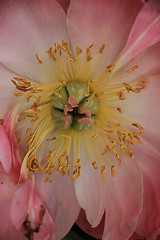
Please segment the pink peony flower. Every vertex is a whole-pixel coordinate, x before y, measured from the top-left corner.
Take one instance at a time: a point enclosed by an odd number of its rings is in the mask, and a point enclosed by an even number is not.
[[[50,239],[59,240],[68,232],[79,215],[77,223],[84,230],[97,237],[101,237],[105,240],[127,240],[135,233],[141,236],[145,236],[148,240],[154,240],[160,233],[160,193],[159,189],[160,179],[159,125],[160,109],[159,93],[160,87],[160,69],[159,65],[160,49],[160,0],[151,0],[146,3],[139,0],[74,0],[68,1],[44,0],[35,0],[31,1],[23,0],[0,0],[0,61],[1,83],[0,94],[1,105],[0,116],[1,120],[0,131],[0,166],[1,188],[0,207],[1,211],[0,240],[9,239]]]

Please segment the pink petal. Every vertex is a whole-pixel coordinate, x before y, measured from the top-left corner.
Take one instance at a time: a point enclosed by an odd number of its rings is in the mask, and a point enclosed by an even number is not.
[[[42,201],[45,205],[53,219],[55,223],[55,227],[54,232],[52,239],[55,240],[59,240],[66,235],[76,220],[79,214],[80,208],[78,205],[75,195],[74,188],[74,184],[70,177],[64,176],[62,176],[58,171],[57,173],[56,169],[51,180],[46,183],[45,182],[45,177],[47,176],[41,175],[37,175],[36,182],[36,191]]]
[[[1,212],[0,219],[0,240],[25,240],[24,237],[24,232],[22,228],[18,230],[16,230],[11,221],[9,214],[9,210],[11,205],[12,199],[13,198],[8,197],[4,203],[5,204],[0,205],[0,214]]]
[[[53,234],[54,226],[53,220],[50,215],[48,211],[46,210],[45,214],[43,218],[43,224],[41,225],[39,233],[36,233],[35,231],[34,236],[34,240],[48,240],[51,236]]]
[[[103,239],[107,239],[114,240],[116,239],[121,240],[128,239],[130,235],[134,232],[139,216],[141,210],[142,202],[142,183],[141,172],[139,167],[135,159],[133,160],[128,157],[124,155],[121,166],[119,166],[115,161],[115,177],[111,177],[111,167],[109,163],[105,160],[106,167],[105,180],[102,179],[100,173],[100,169],[96,170],[92,167],[87,150],[81,154],[81,161],[82,169],[81,176],[76,180],[75,185],[76,195],[80,206],[85,210],[87,218],[90,223],[92,227],[96,227],[100,222],[105,211],[105,224],[104,228]],[[91,148],[94,157],[95,155],[94,150]],[[81,149],[85,149],[84,144]]]
[[[11,198],[14,193],[17,189],[17,187],[9,178],[6,174],[0,173],[0,194],[1,192],[0,197],[0,207],[4,202],[8,202],[6,201]]]
[[[158,149],[159,149],[160,137],[159,130],[160,108],[160,77],[156,76],[158,77],[152,77],[148,79],[144,79],[149,81],[146,88],[139,93],[135,95],[135,93],[129,94],[128,94],[127,98],[126,103],[121,103],[121,107],[126,117],[134,122],[138,122],[144,128],[144,132],[143,137],[147,140]]]
[[[14,108],[8,115],[3,124],[7,133],[9,139],[9,143],[11,148],[12,166],[12,170],[10,174],[10,176],[14,182],[17,182],[19,178],[20,170],[21,158],[19,153],[19,149],[15,134],[15,128],[17,117],[14,115],[17,113],[16,109],[17,107]]]
[[[6,115],[13,107],[19,100],[18,98],[13,95],[13,93],[17,92],[14,85],[12,84],[11,79],[14,77],[12,76],[17,76],[16,74],[10,71],[6,68],[0,63],[0,71],[1,75],[0,84],[0,99],[1,103],[0,112],[0,119],[3,119]]]
[[[31,224],[32,229],[38,229],[38,232],[35,232],[34,235],[34,240],[47,240],[52,236],[54,228],[54,223],[49,213],[42,202],[37,195],[33,192],[33,193],[30,200],[28,208],[28,220]],[[41,210],[46,212],[42,213],[41,214],[44,214],[41,220],[40,218],[40,214]],[[45,209],[43,210],[41,209]]]
[[[24,76],[39,82],[45,82],[53,80],[50,74],[46,71],[44,67],[38,64],[34,54],[38,54],[44,63],[49,69],[52,65],[45,51],[48,50],[52,45],[54,48],[54,42],[57,41],[61,43],[62,40],[68,40],[65,19],[65,14],[63,10],[56,1],[50,0],[42,0],[28,1],[14,0],[16,1],[8,0],[1,0],[0,17],[0,36],[1,34],[0,43],[0,50],[1,54],[0,59],[5,65],[14,71]],[[53,68],[52,66],[51,72]]]
[[[0,126],[0,162],[2,163],[4,170],[8,173],[10,172],[11,168],[11,149],[9,139],[6,132],[5,128],[1,125]]]
[[[57,1],[62,7],[66,13],[67,13],[70,2],[70,0],[57,0]]]
[[[133,58],[138,54],[147,48],[151,46],[160,40],[160,30],[159,32],[160,26],[160,4],[159,0],[152,0],[145,4],[144,6],[138,15],[132,29],[130,34],[122,56],[120,60],[120,64],[122,65],[123,63],[128,61],[128,60]]]
[[[85,53],[87,47],[94,43],[95,44],[91,50],[91,56],[93,57],[98,55],[99,50],[103,43],[107,44],[100,59],[96,64],[96,74],[100,73],[104,70],[106,66],[111,64],[114,59],[119,53],[125,45],[131,27],[134,21],[136,16],[143,5],[139,0],[118,0],[114,1],[110,0],[86,0],[72,0],[68,12],[68,17],[67,21],[68,25],[68,29],[71,41],[72,49],[75,50],[77,46],[81,47],[83,49],[83,53]],[[132,11],[129,10],[132,9]]]
[[[28,205],[32,188],[33,188],[32,185],[33,184],[32,181],[28,180],[25,184],[21,185],[17,191],[15,193],[13,197],[13,199],[11,203],[10,213],[10,217],[14,226],[17,230],[20,229],[27,215],[27,213]]]
[[[142,171],[144,188],[144,196],[142,212],[139,221],[138,226],[136,230],[137,233],[147,238],[147,240],[151,240],[156,239],[156,236],[160,234],[160,193],[159,189],[160,183],[160,176],[159,172],[160,166],[160,152],[157,150],[150,144],[147,141],[143,140],[143,144],[135,146],[135,153],[137,161],[138,161]]]
[[[115,72],[115,73],[111,75],[111,79],[112,83],[123,83],[125,82],[129,84],[131,82],[135,81],[147,80],[147,79],[149,76],[160,75],[159,61],[160,51],[160,42],[158,42],[158,43],[145,50],[133,59],[132,59],[125,65]],[[131,69],[135,66],[137,66],[137,68],[131,72],[129,73],[126,72]],[[131,94],[127,94],[126,98],[129,98],[127,97]],[[138,94],[135,95],[138,96]]]

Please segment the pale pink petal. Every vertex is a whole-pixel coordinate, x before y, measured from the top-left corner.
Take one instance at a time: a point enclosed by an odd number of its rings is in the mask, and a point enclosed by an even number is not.
[[[0,94],[1,98],[0,107],[0,119],[3,119],[6,115],[13,107],[19,100],[18,98],[12,94],[17,92],[14,85],[12,84],[11,80],[13,77],[14,75],[15,77],[18,75],[10,71],[6,68],[0,63],[0,74],[1,72],[0,83],[1,87],[0,88]]]
[[[149,81],[148,82],[146,88],[141,91],[140,93],[136,94],[137,93],[132,93],[127,95],[127,99],[125,102],[121,102],[121,107],[125,116],[126,117],[134,122],[138,122],[144,129],[144,133],[143,137],[147,140],[158,149],[160,149],[159,145],[160,141],[159,127],[160,119],[160,94],[159,96],[160,90],[160,77],[156,76],[158,77],[151,77],[148,79],[144,79]]]
[[[115,0],[117,1],[109,0],[86,0],[72,0],[69,7],[68,12],[68,16],[67,20],[68,26],[68,31],[70,36],[72,48],[75,52],[77,46],[81,47],[84,53],[86,52],[86,48],[90,46],[91,44],[95,44],[91,50],[91,56],[94,57],[98,55],[99,50],[103,43],[107,44],[104,51],[100,57],[96,65],[96,74],[103,71],[108,64],[109,66],[120,51],[121,51],[125,44],[132,25],[134,22],[136,16],[143,5],[141,1],[137,0]]]
[[[3,205],[0,205],[0,224],[0,240],[25,240],[24,231],[22,228],[18,230],[16,230],[11,221],[9,214],[9,209],[11,205],[12,199],[13,198],[8,198],[4,203]]]
[[[113,73],[110,79],[109,84],[112,82],[113,83],[125,83],[123,82],[129,83],[134,81],[137,82],[142,80],[146,81],[149,76],[159,75],[160,73],[159,63],[160,49],[160,42],[158,42],[138,55],[133,59],[132,59],[125,65],[118,70]],[[129,73],[126,72],[131,69],[135,67],[135,70],[134,70]],[[127,93],[127,99],[129,95]]]
[[[53,234],[54,226],[53,220],[50,215],[47,209],[45,212],[45,214],[43,218],[43,223],[40,228],[40,230],[37,234],[35,231],[34,236],[34,240],[46,240],[50,239],[51,235]]]
[[[70,2],[70,0],[57,0],[57,1],[62,7],[66,13],[67,13]]]
[[[106,165],[105,180],[102,179],[100,173],[100,169],[96,170],[93,168],[89,157],[87,151],[82,153],[81,154],[81,161],[82,169],[81,176],[76,180],[75,185],[76,194],[79,204],[86,212],[86,216],[92,227],[96,227],[100,222],[105,211],[105,224],[104,228],[103,239],[118,240],[127,240],[134,231],[136,227],[139,216],[141,210],[142,202],[142,181],[141,172],[139,167],[135,159],[134,160],[125,155],[123,157],[121,167],[113,160],[115,167],[115,177],[111,177],[111,167],[107,160],[104,160]],[[95,156],[93,149],[91,149],[93,156]],[[86,149],[83,145],[81,149]]]
[[[53,240],[59,240],[66,235],[69,230],[76,220],[79,214],[80,208],[78,205],[75,195],[73,182],[70,178],[69,176],[63,176],[58,172],[54,171],[53,176],[46,184],[45,180],[45,176],[41,174],[37,175],[36,182],[36,189],[37,193],[42,201],[45,205],[53,219],[55,223],[55,227],[54,232],[52,239]]]
[[[15,133],[15,127],[17,118],[16,113],[17,113],[16,108],[17,110],[18,104],[8,115],[4,121],[3,125],[5,129],[8,136],[9,142],[11,149],[11,156],[12,160],[11,165],[12,163],[10,176],[15,183],[17,183],[19,178],[20,170],[20,165],[22,161],[22,160],[20,156],[19,149]]]
[[[4,127],[2,126],[4,125],[0,125],[0,162],[2,163],[3,167],[7,174],[8,173],[9,173],[11,169],[11,160],[12,162],[11,158],[12,154],[11,153],[11,149],[9,139],[6,131]]]
[[[151,0],[146,4],[145,4],[141,11],[139,13],[134,24],[130,34],[122,56],[120,59],[120,63],[121,65],[134,57],[145,49],[151,46],[160,40],[160,4],[159,0]]]
[[[11,219],[14,226],[16,230],[20,229],[27,215],[28,205],[32,188],[33,188],[32,183],[33,185],[32,181],[28,180],[25,184],[21,185],[17,191],[15,193],[12,200],[9,214]]]
[[[30,222],[31,226],[31,228],[35,230],[37,229],[38,230],[34,232],[34,240],[47,240],[52,236],[54,229],[54,224],[53,220],[50,215],[48,211],[45,207],[44,205],[37,195],[33,192],[32,191],[32,196],[31,194],[27,213],[28,215],[28,221]],[[43,215],[41,218],[40,215]]]
[[[43,66],[38,64],[34,54],[38,54],[39,56],[50,69],[51,66],[51,62],[45,52],[47,50],[52,46],[54,46],[55,41],[61,42],[63,40],[68,40],[67,33],[66,22],[65,18],[66,18],[64,11],[56,1],[57,0],[42,0],[28,1],[14,0],[16,1],[8,0],[1,0],[0,7],[0,53],[1,51],[0,59],[5,65],[14,71],[24,76],[36,81],[40,82],[44,82],[51,81],[52,79],[51,75],[47,72]],[[51,70],[51,72],[53,68],[52,66]]]
[[[9,199],[11,198],[14,193],[17,190],[17,186],[10,180],[6,174],[2,173],[0,173],[0,194],[1,192],[0,197],[0,206]]]
[[[142,172],[144,188],[144,196],[142,212],[139,221],[138,226],[136,230],[137,233],[147,238],[147,240],[154,240],[160,233],[160,193],[159,189],[160,183],[160,176],[159,172],[160,166],[160,152],[156,149],[150,144],[143,140],[143,143],[140,145],[136,145],[135,148],[135,156],[141,168]]]
[[[18,240],[16,239],[24,240],[24,232],[23,234],[22,230],[16,231],[14,227],[10,218],[9,211],[14,193],[17,191],[17,186],[10,180],[6,174],[0,173],[0,214],[0,240]]]

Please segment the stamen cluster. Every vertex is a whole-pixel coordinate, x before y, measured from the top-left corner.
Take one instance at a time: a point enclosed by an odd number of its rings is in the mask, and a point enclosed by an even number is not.
[[[93,80],[92,71],[105,47],[104,43],[99,50],[98,55],[95,60],[91,55],[91,50],[94,44],[90,45],[86,50],[86,57],[83,64],[81,60],[82,48],[76,47],[76,58],[73,58],[66,42],[62,41],[62,45],[55,43],[55,49],[50,48],[47,52],[58,78],[46,67],[41,59],[36,55],[37,60],[53,78],[53,82],[46,84],[33,84],[28,80],[20,78],[14,78],[12,81],[20,93],[15,93],[16,96],[24,96],[29,105],[32,99],[34,102],[28,109],[22,113],[18,114],[18,120],[21,125],[16,130],[27,128],[18,141],[20,144],[24,136],[27,135],[27,147],[22,166],[26,171],[27,177],[31,177],[38,170],[47,175],[46,181],[48,181],[52,175],[53,170],[57,169],[63,176],[67,173],[73,172],[71,179],[75,180],[80,176],[81,170],[81,153],[82,143],[84,141],[85,147],[94,169],[100,168],[102,178],[104,178],[106,166],[110,164],[112,178],[115,174],[115,165],[118,161],[119,166],[121,165],[122,155],[124,151],[133,159],[134,155],[130,147],[136,140],[141,144],[140,134],[143,134],[143,127],[138,123],[128,119],[123,114],[123,110],[120,105],[121,101],[126,101],[126,97],[128,93],[139,94],[145,87],[146,81],[133,81],[129,84],[121,81],[122,77],[135,71],[138,67],[137,64],[119,76],[114,77],[113,72],[116,64],[108,65],[101,75]],[[50,151],[44,159],[38,160],[38,153],[41,146],[47,142],[50,142]],[[135,126],[140,131],[134,131]],[[24,98],[21,103],[24,104]],[[24,120],[24,124],[20,123]],[[63,54],[65,53],[65,60]]]

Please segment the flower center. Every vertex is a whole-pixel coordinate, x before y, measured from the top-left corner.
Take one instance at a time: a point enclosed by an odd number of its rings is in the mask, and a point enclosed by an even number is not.
[[[123,76],[131,74],[138,68],[137,64],[118,76],[114,74],[115,63],[108,66],[99,76],[94,78],[93,69],[96,69],[96,64],[104,50],[105,44],[99,49],[98,55],[95,59],[91,57],[91,51],[93,44],[86,49],[85,60],[84,59],[84,54],[81,60],[82,48],[76,47],[76,56],[74,59],[69,50],[67,42],[62,41],[62,45],[55,43],[55,49],[50,48],[47,52],[53,66],[54,72],[46,67],[42,60],[36,55],[38,63],[43,66],[52,78],[52,83],[42,84],[33,84],[28,80],[20,78],[14,78],[12,81],[20,93],[15,93],[16,96],[22,96],[25,98],[21,101],[22,107],[26,98],[29,110],[17,112],[17,107],[15,111],[18,117],[18,124],[16,132],[22,134],[18,141],[19,145],[26,135],[26,153],[23,160],[21,174],[31,178],[37,171],[47,174],[46,181],[48,181],[52,175],[53,170],[57,169],[63,176],[72,171],[73,173],[71,178],[74,180],[80,176],[81,171],[82,149],[88,156],[84,156],[86,161],[90,160],[94,169],[100,168],[102,178],[104,178],[106,166],[110,165],[111,170],[111,174],[114,178],[115,172],[115,164],[120,166],[123,159],[123,152],[127,153],[129,157],[134,158],[134,155],[130,147],[136,140],[141,143],[140,136],[143,132],[143,127],[138,123],[128,119],[124,115],[121,106],[121,101],[126,101],[126,97],[128,93],[139,94],[145,87],[146,81],[131,81],[128,83],[123,82]],[[49,148],[48,154],[43,150]],[[139,131],[134,131],[136,127]],[[47,155],[42,157],[43,153]]]
[[[87,130],[91,128],[95,122],[95,116],[98,112],[99,106],[99,102],[95,94],[93,97],[91,92],[90,94],[88,87],[85,83],[78,81],[71,81],[65,86],[67,87],[62,87],[53,95],[52,102],[53,107],[52,112],[53,119],[57,127],[60,128],[65,129],[72,128],[77,131],[82,131]]]

